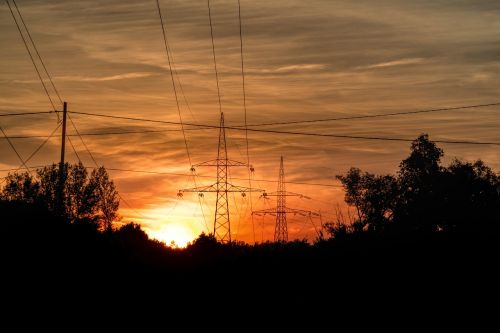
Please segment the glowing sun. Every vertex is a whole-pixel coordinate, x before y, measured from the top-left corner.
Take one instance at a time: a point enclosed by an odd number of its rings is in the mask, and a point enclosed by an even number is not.
[[[178,224],[165,224],[157,231],[151,230],[150,235],[154,238],[167,244],[165,245],[176,247],[186,247],[188,243],[198,236],[194,234],[192,230],[182,225]]]

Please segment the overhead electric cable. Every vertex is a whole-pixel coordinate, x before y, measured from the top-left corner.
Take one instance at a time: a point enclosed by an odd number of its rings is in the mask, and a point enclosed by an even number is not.
[[[25,161],[27,163],[42,149],[49,140],[51,138],[52,138],[57,131],[61,126],[63,124],[59,123],[58,124],[55,128],[49,135],[45,137],[45,139],[32,153]]]
[[[40,62],[41,63],[45,73],[47,76],[50,82],[52,87],[58,98],[62,106],[63,102],[57,89],[53,81],[51,76],[48,71],[35,43],[27,26],[23,18],[15,0],[12,0],[15,6],[17,12],[26,31],[28,36]]]
[[[43,114],[50,114],[55,112],[53,111],[41,111],[37,112],[31,112],[13,113],[8,113],[0,114],[0,117],[20,116],[36,115]]]
[[[334,118],[330,118],[307,120],[292,121],[278,122],[274,122],[255,124],[249,124],[248,126],[254,127],[265,126],[282,125],[301,124],[310,123],[325,122],[347,120],[374,118],[405,115],[425,113],[430,113],[447,111],[468,109],[489,107],[494,106],[499,106],[500,102],[495,103],[481,104],[474,105],[440,108],[421,110],[399,112],[387,113],[383,114],[363,115],[340,117]]]
[[[313,133],[293,131],[285,131],[271,130],[248,128],[248,131],[264,133],[281,134],[304,136],[323,137],[339,138],[350,139],[367,140],[390,141],[411,142],[415,139],[397,138],[393,138],[373,136],[347,135],[319,133]],[[126,117],[84,112],[79,112],[71,111],[71,113],[76,114],[86,115],[100,117],[120,119],[136,121],[171,124],[180,124],[175,122],[169,121],[156,120],[141,118]],[[451,140],[432,140],[437,143],[458,144],[485,145],[500,145],[500,142],[483,142],[479,141]],[[220,129],[220,126],[189,123],[184,123],[184,125],[196,127]],[[231,130],[244,131],[247,129],[240,127],[225,126],[224,128]]]
[[[68,118],[70,121],[75,131],[79,137],[85,149],[91,158],[94,164],[99,169],[99,165],[91,152],[79,132],[75,124],[72,119],[68,113]],[[129,204],[127,200],[124,199],[122,195],[118,192],[117,193],[117,194],[120,200],[127,206],[137,215],[143,218],[150,219],[144,215],[136,210]]]
[[[31,172],[26,163],[21,156],[18,151],[13,144],[10,139],[7,135],[3,128],[0,125],[0,130],[8,142],[10,146],[13,150],[24,167],[26,168],[27,172],[31,174]]]
[[[219,112],[222,113],[222,107],[220,89],[219,78],[216,59],[215,46],[213,28],[211,12],[211,9],[210,0],[207,0],[208,12],[210,28],[211,41],[213,57],[214,67],[216,79],[217,90],[218,98]]]
[[[9,1],[5,0],[8,6],[15,23],[20,34],[26,49],[28,53],[32,63],[35,68],[36,71],[39,79],[49,100],[50,104],[51,104],[54,111],[56,111],[56,108],[49,93],[47,88],[38,68],[31,52],[28,46],[28,44],[24,36],[17,20],[11,6]]]
[[[175,84],[174,75],[171,62],[170,54],[167,37],[164,25],[163,18],[160,7],[159,0],[156,0],[158,12],[160,20],[161,27],[164,44],[165,50],[166,50],[169,67],[170,74],[174,93],[176,102],[177,109],[180,122],[178,123],[180,124],[187,153],[190,166],[192,168],[192,163],[188,145],[186,136],[184,130],[184,126],[182,121],[182,117],[180,109],[179,103],[176,86]]]
[[[248,176],[249,188],[252,188],[252,184],[251,177],[252,172],[250,163],[249,144],[248,135],[247,116],[246,93],[245,75],[244,66],[243,40],[242,22],[241,13],[241,5],[240,0],[238,0],[238,16],[239,26],[240,48],[241,69],[242,85],[243,104],[244,114],[245,136],[246,145],[247,165]],[[251,213],[251,219],[254,243],[256,242],[255,233],[255,228],[254,217]],[[251,211],[253,211],[253,206],[252,193],[249,193],[250,199],[249,197],[250,207]]]
[[[66,136],[69,142],[71,147],[77,158],[79,163],[81,163],[81,160],[79,155],[70,137],[68,136]]]
[[[180,107],[175,83],[174,74],[172,63],[173,61],[173,56],[171,60],[170,49],[161,11],[159,0],[156,0],[157,6],[162,32],[163,39],[168,61],[170,74],[172,82],[173,89],[175,97],[179,120],[183,136],[186,151],[188,158],[190,168],[192,171],[193,167],[187,139],[184,129]],[[203,209],[201,200],[199,197],[199,203],[204,222],[208,230],[208,226],[206,223],[205,215]],[[189,109],[189,105],[182,89],[178,75],[176,75],[183,94],[185,101]],[[194,186],[197,187],[196,178],[196,174],[193,172],[192,178],[193,177]]]

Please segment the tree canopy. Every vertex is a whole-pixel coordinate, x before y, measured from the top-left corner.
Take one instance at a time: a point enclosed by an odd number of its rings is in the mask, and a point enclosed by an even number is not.
[[[394,175],[374,175],[353,167],[344,175],[337,176],[344,186],[346,203],[355,207],[357,214],[355,224],[369,230],[381,230],[391,227],[412,231],[432,232],[439,231],[456,231],[497,229],[500,221],[500,177],[480,160],[469,162],[455,160],[447,167],[442,166],[441,159],[444,155],[443,150],[430,140],[427,134],[422,134],[412,143],[410,155],[400,163],[398,173]]]
[[[38,169],[32,174],[27,172],[21,173],[10,173],[6,178],[6,183],[0,194],[1,199],[9,201],[18,201],[43,205],[50,211],[54,212],[72,222],[86,222],[97,225],[106,230],[111,230],[112,222],[118,219],[119,197],[115,186],[104,167],[95,168],[90,174],[81,162],[73,165],[65,163],[61,181],[59,165],[55,164]]]

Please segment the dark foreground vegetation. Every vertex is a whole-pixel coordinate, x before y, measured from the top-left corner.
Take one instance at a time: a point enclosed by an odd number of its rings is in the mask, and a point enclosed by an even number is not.
[[[480,161],[470,163],[455,161],[448,167],[441,167],[440,160],[443,153],[424,135],[414,142],[410,156],[402,162],[398,175],[371,175],[354,168],[340,178],[346,189],[346,200],[357,212],[352,225],[346,226],[337,221],[329,223],[313,245],[300,240],[284,244],[268,243],[254,245],[242,244],[219,244],[209,235],[202,235],[185,249],[173,249],[147,237],[138,225],[131,223],[115,229],[109,227],[109,216],[114,216],[112,210],[103,215],[101,206],[82,210],[73,207],[70,214],[57,214],[42,200],[17,196],[12,193],[25,193],[18,178],[16,191],[5,191],[0,205],[1,227],[1,262],[5,290],[15,295],[41,293],[48,297],[61,294],[67,297],[96,297],[114,301],[152,295],[165,301],[203,299],[204,304],[227,299],[227,305],[239,300],[288,299],[295,303],[316,299],[339,300],[345,307],[359,306],[359,300],[364,299],[363,307],[377,307],[378,301],[401,302],[417,299],[427,308],[437,306],[436,299],[456,300],[475,299],[491,294],[498,282],[497,270],[499,247],[500,200],[499,177]],[[115,203],[114,188],[105,175],[101,174],[109,191],[108,196]],[[100,196],[94,202],[110,200]]]

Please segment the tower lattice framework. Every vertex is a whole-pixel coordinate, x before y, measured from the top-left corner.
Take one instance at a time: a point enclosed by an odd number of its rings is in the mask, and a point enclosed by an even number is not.
[[[265,193],[261,196],[265,198],[275,196],[276,198],[276,208],[262,210],[251,212],[255,215],[276,215],[276,220],[274,238],[275,242],[288,242],[288,235],[287,214],[298,214],[302,216],[318,216],[320,215],[312,211],[291,208],[287,207],[286,198],[292,196],[304,198],[309,198],[299,193],[290,192],[286,191],[285,175],[283,157],[281,155],[277,192]]]
[[[221,111],[220,125],[219,128],[218,151],[216,159],[200,163],[192,166],[192,172],[197,167],[206,166],[216,167],[217,173],[217,182],[211,185],[179,190],[179,195],[185,192],[197,192],[201,197],[205,193],[216,193],[216,198],[214,222],[213,234],[218,241],[223,243],[227,243],[231,242],[231,230],[230,215],[228,193],[232,193],[236,192],[245,197],[247,193],[254,192],[264,192],[264,190],[234,185],[228,181],[228,176],[229,168],[234,167],[242,167],[253,168],[249,165],[242,162],[232,160],[228,158],[226,133],[225,130],[224,115]]]

